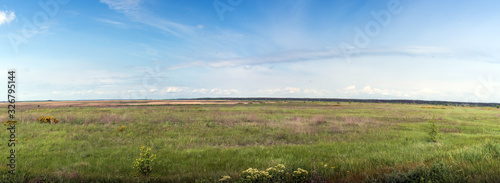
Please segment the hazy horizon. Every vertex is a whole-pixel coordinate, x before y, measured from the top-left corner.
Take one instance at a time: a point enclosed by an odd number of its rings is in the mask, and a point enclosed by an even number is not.
[[[17,69],[17,96],[19,101],[40,100],[142,99],[215,98],[219,97],[330,98],[427,100],[496,103],[500,103],[500,55],[499,51],[500,14],[497,1],[432,1],[428,0],[344,1],[297,0],[289,1],[238,0],[182,1],[139,0],[100,0],[87,1],[55,0],[25,1],[2,1],[0,8],[0,61],[4,74],[0,82],[7,84],[7,69]],[[6,86],[0,93],[5,100],[8,91]]]

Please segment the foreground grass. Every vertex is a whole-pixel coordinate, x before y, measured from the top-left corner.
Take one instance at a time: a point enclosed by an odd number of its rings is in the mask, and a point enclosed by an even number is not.
[[[237,180],[240,173],[250,167],[262,170],[282,163],[291,169],[303,168],[314,174],[314,179],[320,181],[361,182],[365,181],[386,182],[433,180],[455,182],[500,181],[500,110],[495,108],[465,107],[436,107],[424,105],[394,104],[306,102],[285,102],[269,103],[255,102],[251,104],[227,105],[199,105],[108,107],[75,107],[18,109],[17,142],[16,146],[17,174],[9,179],[22,182],[43,180],[59,182],[76,181],[106,181],[129,182],[146,181],[146,178],[131,176],[134,169],[133,164],[139,153],[139,147],[144,146],[152,147],[152,152],[158,155],[157,164],[152,173],[152,181],[179,182],[192,182],[203,179],[219,180],[225,174]],[[433,118],[440,129],[439,142],[429,142],[428,132]],[[38,116],[53,116],[61,120],[60,124],[53,125],[36,123]],[[7,181],[5,159],[1,167],[2,180]],[[0,157],[9,156],[7,146],[1,147]],[[7,142],[8,130],[0,130],[0,134]],[[8,113],[3,109],[2,114]]]

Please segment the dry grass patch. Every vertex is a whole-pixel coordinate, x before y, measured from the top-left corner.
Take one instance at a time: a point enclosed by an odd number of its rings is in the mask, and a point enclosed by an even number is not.
[[[435,109],[447,109],[447,107],[443,107],[429,106],[421,106],[420,108]]]
[[[328,130],[328,133],[335,134],[343,134],[344,132],[344,128],[339,126],[330,126]]]
[[[253,114],[247,114],[246,117],[245,121],[250,122],[258,122],[259,120],[256,116],[256,115],[252,113]]]
[[[451,128],[441,127],[440,126],[439,131],[447,133],[460,133],[460,130],[455,128]]]
[[[343,120],[344,124],[344,126],[358,126],[369,127],[373,127],[380,126],[381,123],[374,120],[375,119],[362,117],[350,116],[344,116]]]
[[[361,117],[351,116],[346,116],[342,117],[337,116],[333,117],[330,118],[332,118],[328,123],[328,133],[335,134],[343,134],[349,132],[363,131],[364,130],[366,131],[374,128],[382,126],[382,123],[379,122],[372,118]]]
[[[115,122],[125,121],[126,120],[126,116],[125,114],[121,115],[110,113],[112,114],[105,114],[101,115],[101,119],[100,121],[104,123],[108,123]]]
[[[321,125],[327,123],[327,122],[324,116],[320,115],[321,116],[313,116],[311,119],[311,124],[317,125]]]
[[[299,116],[294,116],[287,119],[282,122],[274,122],[267,124],[271,127],[276,128],[285,128],[289,131],[295,134],[310,134],[315,132],[315,131],[312,125],[310,125],[310,121],[306,120]]]
[[[67,170],[58,170],[60,171],[56,171],[55,174],[59,177],[63,178],[67,180],[71,180],[76,179],[79,177],[79,173],[75,170],[71,171]]]

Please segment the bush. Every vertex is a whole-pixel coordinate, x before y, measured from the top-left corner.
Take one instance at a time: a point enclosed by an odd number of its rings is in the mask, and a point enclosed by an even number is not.
[[[403,172],[397,169],[390,173],[377,178],[369,178],[368,182],[409,182],[407,183],[416,182],[472,182],[477,182],[471,180],[471,177],[465,175],[463,170],[458,167],[453,168],[451,165],[448,165],[441,161],[437,161],[430,165],[429,167],[425,166],[420,166],[413,169],[408,172]]]
[[[279,164],[275,166],[268,168],[264,171],[260,171],[257,169],[250,168],[242,172],[240,175],[241,182],[255,183],[272,182],[307,182],[311,180],[312,176],[309,172],[303,169],[299,168],[295,171],[289,173],[286,168],[283,164]]]
[[[307,171],[303,169],[299,168],[295,171],[293,171],[292,178],[293,182],[305,182],[311,179],[311,176],[308,171]]]
[[[47,117],[42,116],[36,120],[40,123],[43,123],[56,124],[60,121],[59,120],[51,116],[47,116]]]
[[[439,140],[438,137],[439,128],[438,127],[435,123],[435,120],[431,120],[431,128],[429,132],[430,140],[430,141],[435,142],[437,142]]]
[[[260,171],[257,169],[250,168],[242,172],[242,174],[240,175],[242,179],[242,182],[249,182],[253,183],[264,182],[270,181],[268,180],[271,179],[271,175],[266,171]]]
[[[137,173],[141,174],[144,176],[150,176],[148,175],[152,172],[154,164],[155,164],[156,155],[150,152],[151,148],[150,148],[143,146],[141,148],[140,158],[136,159],[134,166],[137,171]]]
[[[265,170],[269,173],[269,174],[271,177],[271,181],[274,182],[281,182],[285,180],[286,178],[286,173],[285,166],[282,164],[278,164],[277,166],[271,167]]]

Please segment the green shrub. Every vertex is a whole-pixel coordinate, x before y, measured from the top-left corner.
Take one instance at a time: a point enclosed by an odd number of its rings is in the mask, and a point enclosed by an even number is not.
[[[295,171],[291,172],[288,172],[284,164],[279,164],[275,166],[268,168],[264,171],[259,171],[258,169],[250,168],[242,172],[240,175],[241,182],[255,183],[272,182],[305,182],[310,181],[312,177],[310,173],[303,169],[299,168]]]
[[[435,120],[431,120],[431,127],[429,133],[430,141],[435,142],[437,142],[439,140],[438,137],[439,129],[437,125],[435,124]]]
[[[271,176],[272,182],[280,182],[285,181],[286,177],[286,169],[284,165],[283,164],[279,164],[275,166],[267,169],[266,170]]]
[[[292,178],[292,182],[306,182],[311,179],[311,176],[308,171],[307,171],[303,169],[299,168],[295,171],[293,171]]]
[[[150,148],[143,146],[142,145],[141,150],[140,157],[135,161],[134,165],[137,172],[138,173],[144,176],[150,176],[148,175],[152,172],[154,164],[155,164],[156,155],[151,153],[151,148]]]
[[[257,169],[250,168],[242,172],[242,174],[240,175],[242,179],[242,182],[249,182],[253,183],[264,182],[270,181],[268,180],[271,179],[271,175],[266,171],[260,171]]]
[[[372,177],[368,178],[367,182],[407,182],[409,183],[416,182],[414,183],[421,182],[476,182],[471,180],[471,177],[465,175],[463,170],[459,167],[453,167],[441,161],[437,161],[429,166],[420,166],[407,172],[396,169],[394,169],[392,173],[386,174],[376,178]]]

